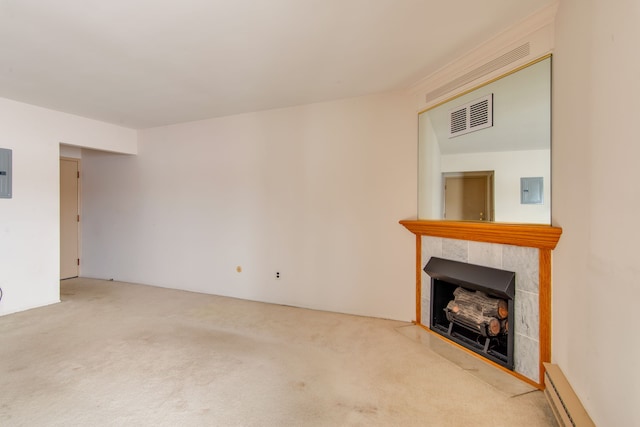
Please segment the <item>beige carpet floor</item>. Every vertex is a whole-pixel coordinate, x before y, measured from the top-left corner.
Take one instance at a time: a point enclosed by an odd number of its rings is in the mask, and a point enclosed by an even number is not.
[[[62,303],[0,317],[0,426],[544,426],[555,425],[543,394],[499,371],[479,375],[477,370],[433,348],[417,327],[407,323],[280,306],[147,286],[87,279],[74,279],[61,282]]]

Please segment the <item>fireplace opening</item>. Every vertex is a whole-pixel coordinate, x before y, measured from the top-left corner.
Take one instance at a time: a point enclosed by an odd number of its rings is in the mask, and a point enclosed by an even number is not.
[[[513,328],[514,320],[515,273],[498,269],[432,257],[423,269],[431,278],[431,313],[429,326],[431,330],[506,368],[514,370],[514,333]]]

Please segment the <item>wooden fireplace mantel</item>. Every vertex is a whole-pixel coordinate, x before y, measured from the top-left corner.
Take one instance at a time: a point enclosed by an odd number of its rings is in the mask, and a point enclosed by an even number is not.
[[[551,361],[551,252],[556,246],[562,233],[561,228],[548,225],[501,223],[452,221],[444,220],[415,220],[402,220],[398,222],[416,235],[416,323],[424,327],[421,317],[422,245],[422,236],[427,236],[519,246],[537,248],[539,253],[539,336],[540,349],[539,368],[539,379],[537,383],[526,377],[492,362],[487,362],[543,390],[544,367],[543,363]],[[469,351],[471,355],[478,356],[474,353]]]
[[[400,224],[416,235],[422,235],[483,242],[505,244],[553,250],[556,246],[562,232],[561,228],[547,225],[480,222],[473,222],[438,220],[401,220]]]

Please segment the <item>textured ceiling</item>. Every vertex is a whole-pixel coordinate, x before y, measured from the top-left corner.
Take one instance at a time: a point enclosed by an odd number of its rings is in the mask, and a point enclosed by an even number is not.
[[[226,115],[331,100],[405,88],[512,24],[555,0],[186,0],[179,1],[161,0],[0,0],[0,96],[19,101],[133,128],[145,128]]]

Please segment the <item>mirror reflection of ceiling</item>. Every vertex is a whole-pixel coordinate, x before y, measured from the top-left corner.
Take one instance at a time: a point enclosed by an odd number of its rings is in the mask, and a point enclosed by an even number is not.
[[[449,101],[423,114],[428,114],[435,132],[442,155],[469,153],[549,149],[550,116],[549,112],[550,80],[550,58],[530,66],[462,96]],[[451,138],[449,138],[449,116],[450,110],[493,92],[493,120],[495,126]]]

